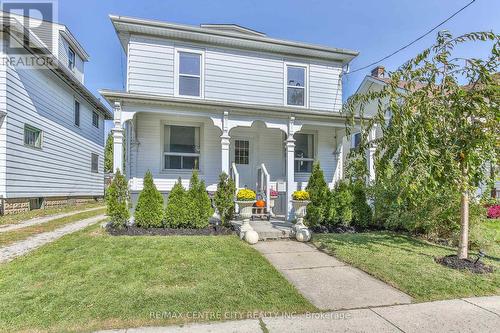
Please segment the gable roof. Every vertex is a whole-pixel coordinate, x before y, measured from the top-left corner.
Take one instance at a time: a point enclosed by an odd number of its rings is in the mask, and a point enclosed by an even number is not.
[[[110,15],[110,18],[113,24],[124,49],[127,53],[127,45],[130,34],[145,35],[167,38],[182,41],[197,43],[202,43],[211,45],[224,47],[268,52],[291,56],[305,57],[338,62],[346,64],[359,54],[359,52],[350,50],[303,43],[272,38],[265,36],[258,32],[245,28],[232,25],[232,29],[221,29],[222,25],[217,25],[220,29],[215,29],[212,27],[203,26],[199,27],[131,17]]]

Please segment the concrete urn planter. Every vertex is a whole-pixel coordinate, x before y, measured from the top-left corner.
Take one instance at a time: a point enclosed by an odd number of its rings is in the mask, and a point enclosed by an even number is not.
[[[252,229],[249,230],[244,233],[244,238],[247,243],[252,244],[252,245],[257,243],[259,241],[259,237],[257,232]]]
[[[239,209],[239,215],[243,220],[243,222],[240,228],[240,239],[243,239],[248,231],[253,231],[253,229],[250,224],[249,222],[251,217],[252,217],[252,208],[256,201],[252,200],[253,201],[235,201],[237,205],[238,203]],[[257,235],[257,239],[258,241],[258,237]]]
[[[292,233],[295,237],[297,241],[304,242],[308,242],[311,238],[311,233],[309,229],[304,225],[303,220],[306,215],[306,208],[310,201],[308,200],[291,200],[294,210],[297,221],[293,228]]]

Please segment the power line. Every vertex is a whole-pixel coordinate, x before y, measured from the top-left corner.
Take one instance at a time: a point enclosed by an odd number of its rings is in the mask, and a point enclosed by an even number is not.
[[[427,32],[416,39],[407,44],[388,55],[378,60],[367,65],[348,72],[348,73],[345,74],[351,74],[356,72],[367,68],[377,64],[391,57],[396,54],[412,45],[422,39],[441,26],[450,20],[468,7],[476,1],[477,0],[473,0],[467,4],[454,13],[443,21],[429,30]]]

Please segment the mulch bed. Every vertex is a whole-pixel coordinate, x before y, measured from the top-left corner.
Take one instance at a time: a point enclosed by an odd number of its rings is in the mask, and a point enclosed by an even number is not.
[[[107,232],[111,235],[116,236],[122,236],[126,235],[131,236],[165,236],[182,235],[186,236],[193,235],[210,235],[214,236],[219,235],[228,235],[236,233],[232,228],[227,228],[227,227],[211,225],[207,227],[202,229],[176,228],[142,228],[133,226],[129,226],[124,228],[119,229],[111,227],[106,227]]]
[[[465,269],[477,274],[492,273],[493,271],[493,267],[484,264],[483,262],[479,261],[474,264],[475,260],[464,259],[460,259],[455,255],[450,255],[443,257],[434,259],[436,262],[444,266],[455,269],[461,270]]]

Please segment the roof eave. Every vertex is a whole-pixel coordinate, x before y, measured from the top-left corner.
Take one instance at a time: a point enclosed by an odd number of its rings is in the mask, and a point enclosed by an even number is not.
[[[271,38],[263,36],[256,36],[248,34],[241,34],[230,32],[213,30],[192,26],[128,17],[109,15],[117,34],[143,34],[194,42],[211,44],[229,47],[257,50],[296,56],[315,58],[332,61],[339,61],[343,64],[347,64],[359,54],[359,52],[350,50],[335,48]],[[149,32],[144,32],[145,28],[149,29]],[[122,47],[126,47],[122,42]]]

